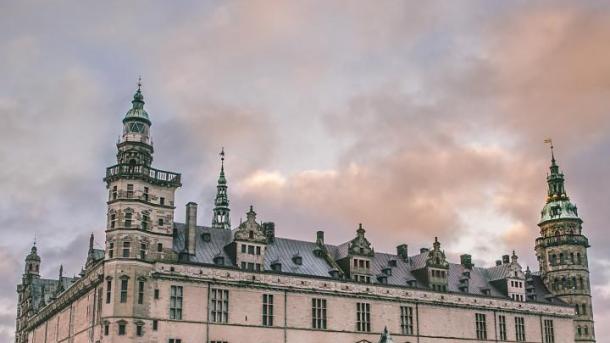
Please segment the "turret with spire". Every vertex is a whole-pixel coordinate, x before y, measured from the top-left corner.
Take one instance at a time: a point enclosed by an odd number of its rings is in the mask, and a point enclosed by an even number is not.
[[[231,229],[230,218],[230,212],[228,196],[227,191],[227,181],[225,177],[224,169],[224,165],[225,153],[223,147],[220,153],[221,159],[221,168],[217,188],[217,192],[215,200],[215,206],[213,212],[212,227],[220,229]]]
[[[570,200],[566,192],[564,182],[564,175],[560,170],[555,157],[553,143],[549,138],[544,143],[549,143],[551,152],[550,174],[546,177],[548,188],[546,202],[541,212],[541,217],[538,225],[540,229],[540,237],[536,239],[536,254],[539,262],[541,277],[548,290],[561,300],[574,306],[577,315],[574,324],[575,342],[595,342],[591,301],[591,295],[587,257],[588,240],[582,233],[582,221],[578,214],[577,208]]]

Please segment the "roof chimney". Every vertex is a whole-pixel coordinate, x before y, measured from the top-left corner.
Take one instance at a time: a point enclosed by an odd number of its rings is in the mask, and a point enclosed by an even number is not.
[[[324,241],[324,231],[320,231],[322,230],[318,231],[317,230],[316,237],[316,243],[318,243],[322,245],[325,244]]]
[[[193,202],[186,203],[186,234],[185,232],[186,239],[185,246],[187,254],[194,255],[196,248],[196,236],[197,214],[197,204]]]
[[[406,261],[408,258],[408,245],[406,244],[401,244],[396,247],[397,251],[397,255],[404,261]]]
[[[502,258],[502,263],[504,264],[508,264],[510,263],[510,259],[509,255],[503,255]]]

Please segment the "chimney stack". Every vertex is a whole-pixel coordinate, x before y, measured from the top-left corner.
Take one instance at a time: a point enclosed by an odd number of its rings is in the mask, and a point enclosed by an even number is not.
[[[510,263],[510,259],[509,255],[503,255],[502,258],[502,263],[504,264],[508,264]]]
[[[196,252],[196,237],[197,215],[197,204],[193,202],[186,203],[186,234],[185,232],[186,240],[185,244],[186,252],[190,255],[194,255]]]
[[[266,237],[268,242],[273,242],[275,237],[275,226],[274,222],[266,222],[262,224],[263,230],[263,232]]]
[[[397,251],[397,255],[404,261],[407,261],[408,259],[408,245],[406,244],[401,244],[396,247]]]
[[[316,243],[322,244],[323,246],[324,242],[324,231],[320,231],[322,230],[318,231],[317,230],[316,237]]]

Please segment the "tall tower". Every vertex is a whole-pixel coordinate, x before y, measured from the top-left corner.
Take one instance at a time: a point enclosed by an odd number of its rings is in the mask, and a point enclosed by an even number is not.
[[[548,193],[546,203],[541,213],[541,219],[538,225],[540,229],[540,237],[536,239],[536,253],[539,263],[542,280],[548,289],[558,298],[565,302],[573,305],[577,314],[574,322],[575,342],[595,342],[587,254],[588,240],[582,233],[582,221],[578,215],[577,207],[571,203],[564,186],[564,175],[560,171],[555,159],[552,144],[550,173],[547,177]]]
[[[217,192],[215,200],[215,207],[213,211],[212,227],[222,229],[231,229],[230,218],[230,213],[228,196],[227,191],[227,181],[225,177],[224,170],[224,156],[225,158],[224,148],[220,152],[221,160],[221,168],[217,188]]]
[[[129,290],[142,290],[141,294],[149,294],[153,286],[149,280],[152,261],[176,261],[178,256],[173,252],[174,195],[177,188],[181,186],[180,174],[152,168],[153,150],[150,134],[151,121],[144,107],[144,99],[139,82],[138,88],[133,97],[132,106],[123,119],[123,133],[117,145],[117,164],[107,168],[104,180],[109,191],[107,205],[106,248],[104,270],[106,277],[104,282],[106,291],[110,294],[103,309],[103,317],[109,318],[110,323],[115,321],[130,322],[132,318],[150,318],[148,300],[132,296]]]
[[[40,269],[41,259],[37,252],[36,244],[34,243],[29,254],[27,256],[25,260],[25,267],[22,279],[22,283],[17,286],[18,300],[17,311],[15,343],[27,342],[27,332],[22,331],[25,325],[34,313],[33,288],[32,284],[37,281],[35,280],[40,278]]]

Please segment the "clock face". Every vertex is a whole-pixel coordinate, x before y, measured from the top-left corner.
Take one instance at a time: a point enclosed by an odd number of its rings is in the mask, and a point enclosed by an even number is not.
[[[144,133],[145,127],[143,123],[135,122],[133,122],[128,124],[128,128],[129,132],[134,133]]]

